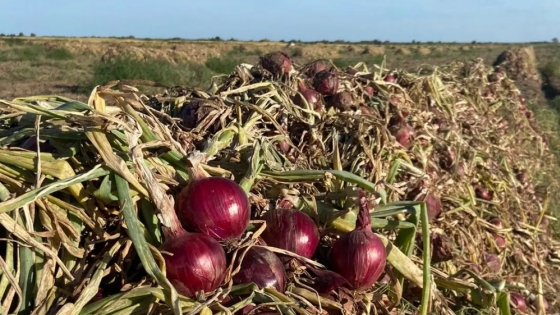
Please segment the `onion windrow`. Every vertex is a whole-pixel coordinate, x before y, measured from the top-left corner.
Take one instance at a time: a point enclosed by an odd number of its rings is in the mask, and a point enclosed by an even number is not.
[[[283,52],[266,55],[257,65],[241,64],[230,74],[214,77],[207,91],[144,81],[114,81],[94,88],[87,103],[54,96],[26,97],[0,103],[0,217],[3,264],[0,285],[2,313],[51,310],[79,314],[126,314],[136,306],[138,312],[225,314],[255,310],[288,314],[311,314],[327,309],[333,313],[361,313],[375,308],[384,312],[455,314],[475,307],[481,312],[498,308],[506,315],[516,291],[522,293],[527,309],[543,306],[558,290],[550,275],[560,244],[551,237],[551,207],[557,203],[558,185],[551,166],[556,163],[535,123],[530,104],[504,72],[497,76],[481,60],[423,68],[414,73],[376,65],[370,70],[364,62],[342,70],[325,60],[300,65]],[[335,267],[330,253],[349,249],[336,244],[355,231],[358,215],[387,257],[369,280],[357,282],[344,266],[358,274],[363,265],[358,258]],[[196,170],[213,181],[233,186],[244,211],[229,208],[213,184],[179,201],[180,190],[197,185],[191,162],[196,151],[202,158]],[[208,208],[200,204],[212,205],[210,210],[226,213],[228,223],[241,223],[222,236],[223,218],[196,220]],[[305,218],[307,223],[274,226],[266,217],[289,212],[291,216]],[[309,251],[274,242],[297,234]],[[174,208],[188,199],[190,212],[179,225]],[[259,263],[262,258],[281,257],[271,269]],[[205,269],[204,281],[184,281],[185,274],[198,278]],[[175,260],[186,254],[187,267]],[[255,279],[250,272],[253,267],[262,275]],[[186,244],[179,241],[195,234]]]

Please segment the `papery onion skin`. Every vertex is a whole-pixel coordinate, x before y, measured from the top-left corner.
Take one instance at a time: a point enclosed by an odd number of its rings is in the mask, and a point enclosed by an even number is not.
[[[376,236],[371,230],[371,220],[367,203],[363,190],[360,194],[360,209],[356,224],[356,228],[352,231],[341,236],[333,245],[330,255],[330,260],[334,271],[346,278],[352,287],[357,290],[364,290],[372,287],[374,283],[378,280],[385,268],[387,256],[385,246],[379,237]]]
[[[322,70],[317,73],[314,77],[313,85],[315,90],[325,96],[329,96],[335,94],[339,87],[339,81],[337,75],[327,70]]]
[[[225,252],[218,241],[207,235],[200,233],[191,233],[185,232],[177,236],[167,239],[160,249],[166,264],[166,271],[167,277],[180,294],[193,298],[198,291],[211,292],[218,288],[224,279],[227,264]]]
[[[341,111],[345,111],[349,110],[353,107],[355,106],[355,101],[354,97],[352,93],[348,91],[341,91],[341,92],[334,94],[331,99],[330,104],[333,107]]]
[[[320,110],[323,106],[320,97],[320,93],[319,93],[313,89],[306,87],[304,83],[300,81],[298,89],[301,94],[296,94],[293,99],[294,104],[298,105],[298,106],[302,107],[304,106],[303,97],[310,106],[312,108],[315,110]]]
[[[488,223],[489,223],[493,225],[497,228],[499,229],[503,229],[504,227],[502,222],[501,219],[497,218],[498,217],[494,217],[490,219],[489,218]]]
[[[246,253],[241,264],[240,272],[233,277],[233,283],[236,284],[255,283],[260,288],[273,287],[280,292],[284,292],[285,284],[287,276],[281,261],[275,253],[265,248],[257,246],[253,246]]]
[[[527,304],[525,298],[520,294],[516,292],[510,292],[510,305],[515,309],[524,314],[527,310]]]
[[[396,80],[395,76],[391,73],[387,74],[384,78],[384,80],[385,82],[394,83]]]
[[[327,65],[326,61],[320,60],[315,60],[308,65],[306,73],[311,78],[315,76],[315,74],[323,70],[325,70],[327,69]]]
[[[177,204],[177,213],[182,224],[187,230],[191,229],[208,235],[219,240],[225,240],[239,238],[247,228],[250,220],[250,204],[247,196],[243,189],[234,181],[226,178],[218,177],[208,177],[200,179],[196,178],[186,187],[179,193]]]
[[[281,209],[277,208],[270,211],[264,216],[267,226],[261,236],[266,243],[270,246],[290,251],[304,257],[308,258],[312,257],[319,243],[320,235],[317,227],[314,221],[306,214],[300,211],[293,209]]]
[[[277,52],[272,52],[261,57],[260,60],[261,66],[265,69],[269,71],[276,76],[280,76],[284,74],[289,73],[292,69],[292,63],[290,57],[286,54],[280,51],[275,51]]]

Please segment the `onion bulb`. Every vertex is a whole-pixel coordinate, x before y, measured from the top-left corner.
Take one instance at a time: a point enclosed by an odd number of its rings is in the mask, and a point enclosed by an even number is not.
[[[395,135],[397,142],[405,148],[409,148],[411,146],[412,142],[412,138],[414,134],[414,128],[413,128],[409,125],[405,125],[399,129],[398,130]]]
[[[261,236],[264,241],[270,246],[275,247],[289,251],[306,258],[312,258],[319,243],[320,238],[318,229],[314,221],[306,214],[300,211],[293,209],[283,209],[277,208],[268,212],[264,217],[267,226]]]
[[[261,289],[267,287],[273,287],[280,292],[284,292],[285,281],[287,277],[282,262],[275,253],[263,247],[253,246],[248,250],[243,259],[240,268],[240,272],[233,276],[233,283],[236,284],[254,283]]]
[[[503,229],[504,227],[502,221],[498,217],[495,217],[488,219],[488,223],[492,224],[493,225],[498,229]]]
[[[232,180],[220,177],[207,177],[199,165],[202,155],[199,155],[188,160],[192,167],[189,168],[190,182],[179,194],[176,206],[176,210],[180,221],[185,228],[206,234],[220,241],[232,241],[239,238],[248,227],[250,218],[250,204],[246,194],[239,184]]]
[[[264,55],[260,60],[261,66],[265,69],[269,71],[276,76],[280,76],[286,73],[289,73],[292,69],[292,64],[291,60],[288,55],[280,51],[276,51],[278,52],[274,52]]]
[[[394,75],[391,73],[388,74],[384,77],[384,81],[387,82],[391,83],[395,83],[396,79]]]
[[[493,196],[493,192],[483,187],[479,186],[478,185],[475,189],[475,194],[477,198],[488,201],[492,200]]]
[[[334,94],[331,99],[330,104],[333,107],[341,111],[345,111],[350,110],[354,105],[355,107],[355,101],[354,97],[352,93],[348,91],[341,91],[341,92]]]
[[[381,239],[372,232],[371,227],[371,220],[368,206],[364,191],[360,191],[359,204],[359,211],[355,229],[352,231],[341,236],[333,245],[330,255],[330,261],[334,271],[338,273],[348,280],[349,284],[356,290],[362,290],[370,288],[378,279],[384,270],[386,263],[387,255],[385,247]]]
[[[516,292],[510,292],[510,305],[515,309],[524,314],[527,310],[527,306],[525,298],[520,294]]]
[[[337,92],[339,85],[339,81],[337,75],[327,70],[323,70],[319,72],[314,76],[314,81],[313,83],[314,89],[323,95],[328,96],[335,94]]]
[[[440,199],[430,193],[426,197],[424,201],[426,205],[427,209],[428,216],[429,220],[437,218],[441,213],[442,209],[442,205]]]
[[[304,83],[301,80],[298,85],[298,90],[300,94],[296,94],[293,99],[293,103],[303,108],[304,104],[302,97],[305,99],[312,109],[316,110],[320,110],[322,108],[322,104],[320,100],[320,94],[313,89],[306,87]]]
[[[227,265],[225,252],[218,241],[205,234],[199,233],[191,233],[184,231],[178,235],[168,238],[164,244],[160,248],[166,264],[166,271],[167,277],[179,293],[189,297],[194,298],[198,292],[211,292],[219,287],[224,278]]]
[[[307,70],[306,72],[307,76],[311,77],[312,78],[319,72],[327,69],[327,65],[326,61],[322,60],[316,60],[312,62],[307,66]]]

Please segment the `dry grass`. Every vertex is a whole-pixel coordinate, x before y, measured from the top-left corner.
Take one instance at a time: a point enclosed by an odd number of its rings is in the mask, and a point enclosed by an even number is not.
[[[18,95],[55,93],[85,101],[87,87],[94,83],[95,70],[101,62],[114,61],[121,57],[137,59],[139,62],[164,61],[171,66],[180,67],[186,72],[197,73],[199,68],[193,69],[185,64],[206,66],[204,77],[218,73],[231,71],[234,63],[245,62],[254,63],[260,55],[272,51],[281,50],[289,54],[298,62],[305,62],[313,59],[324,58],[334,60],[337,65],[345,66],[363,60],[370,64],[380,62],[385,55],[388,66],[412,70],[422,63],[441,64],[456,60],[464,61],[479,57],[490,63],[509,46],[500,45],[418,44],[413,45],[397,44],[378,45],[346,44],[306,44],[298,43],[293,47],[288,47],[287,43],[277,42],[201,41],[124,39],[104,38],[0,38],[0,97],[10,98]],[[534,47],[540,66],[556,59],[559,54],[551,45],[539,45]],[[13,56],[21,56],[18,60],[14,60]],[[57,55],[62,58],[52,58]]]

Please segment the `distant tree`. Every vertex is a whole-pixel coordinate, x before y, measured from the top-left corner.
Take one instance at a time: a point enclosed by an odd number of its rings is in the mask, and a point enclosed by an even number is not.
[[[30,37],[36,37],[36,34],[34,33],[30,33]]]
[[[129,34],[128,39],[135,39],[135,36],[131,35],[130,36]]]
[[[558,44],[559,41],[557,37],[555,37],[552,39],[552,43],[557,44]]]
[[[23,37],[24,35],[23,31],[22,33],[21,31],[18,35],[19,37]]]
[[[1,33],[0,32],[0,37],[5,37],[6,35],[7,34]]]
[[[215,41],[222,41],[222,39],[218,36],[217,36],[212,39],[210,40]]]
[[[470,43],[474,45],[478,43],[476,42],[478,41],[474,40]]]

